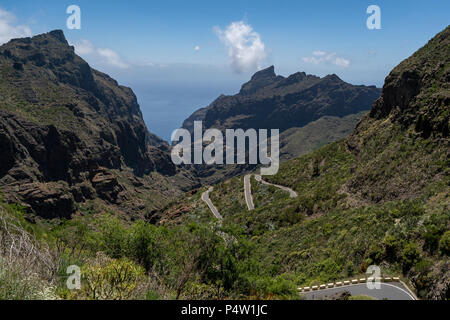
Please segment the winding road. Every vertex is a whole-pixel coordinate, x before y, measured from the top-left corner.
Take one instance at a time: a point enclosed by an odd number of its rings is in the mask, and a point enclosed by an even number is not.
[[[249,174],[244,177],[244,186],[245,198],[248,209],[250,211],[254,210],[255,208],[252,195],[251,188],[251,174]],[[266,185],[270,185],[283,190],[289,193],[291,198],[295,198],[299,195],[293,190],[287,187],[270,183],[263,180],[261,175],[255,175],[255,179],[259,182]]]
[[[213,187],[210,187],[209,189],[202,194],[201,198],[208,206],[210,210],[219,221],[223,221],[223,217],[222,217],[217,209],[211,201],[209,197],[209,192],[210,194],[213,190]]]
[[[245,200],[249,211],[251,211],[255,209],[252,195],[251,190],[251,175],[249,174],[244,177],[244,186]]]
[[[342,292],[347,291],[353,296],[359,296],[363,295],[372,297],[378,300],[417,300],[414,296],[404,284],[400,282],[392,282],[388,283],[381,283],[381,289],[368,289],[367,284],[363,283],[353,284],[304,292],[302,293],[307,300],[320,300]],[[251,190],[251,174],[244,176],[245,199],[249,210],[254,210],[254,205]],[[209,187],[209,189],[202,194],[201,198],[207,205],[214,216],[218,219],[221,225],[223,218],[209,198],[209,194],[213,191],[214,187]],[[260,175],[254,175],[257,181],[267,185],[272,185],[285,191],[289,192],[291,198],[297,198],[297,193],[290,188],[269,183],[263,180]],[[230,238],[227,234],[220,232],[221,237],[226,241]],[[233,242],[237,243],[237,239],[233,236],[231,238]]]
[[[354,284],[341,287],[330,288],[319,290],[306,292],[302,293],[307,300],[320,300],[330,296],[336,294],[346,291],[350,292],[351,296],[357,296],[364,295],[372,297],[378,300],[417,300],[401,282],[392,282],[390,283],[381,283],[381,289],[368,289],[366,283]]]
[[[260,182],[266,185],[271,185],[278,188],[283,190],[289,193],[291,198],[295,198],[298,196],[296,192],[290,188],[283,186],[274,184],[267,182],[262,179],[261,175],[255,175],[255,179],[259,182]]]
[[[389,283],[380,283],[381,287],[380,289],[368,289],[367,284],[363,283],[353,284],[304,292],[302,293],[307,300],[321,300],[344,291],[348,291],[353,296],[359,296],[363,295],[372,297],[378,300],[417,300],[414,296],[404,284],[400,282],[391,282]],[[251,190],[251,174],[244,176],[245,199],[249,210],[254,210],[254,205]],[[202,194],[201,198],[207,205],[214,216],[218,219],[221,225],[223,218],[209,198],[209,194],[213,191],[214,187],[209,187],[209,189]],[[291,198],[297,197],[297,193],[291,189],[286,187],[269,183],[263,180],[260,175],[254,175],[257,181],[267,185],[272,185],[285,191],[289,192]],[[222,232],[219,232],[220,235],[227,243],[230,236]],[[237,239],[233,236],[231,238],[234,243],[237,243]]]

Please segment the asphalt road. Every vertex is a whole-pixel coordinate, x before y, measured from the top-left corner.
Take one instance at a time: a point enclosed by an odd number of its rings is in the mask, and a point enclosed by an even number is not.
[[[260,182],[266,185],[271,185],[281,189],[289,193],[291,198],[295,198],[297,197],[297,193],[293,190],[287,187],[270,183],[263,180],[261,176],[262,175],[255,175],[255,179],[259,182]]]
[[[210,187],[209,189],[202,194],[201,198],[208,206],[210,210],[217,219],[221,221],[223,220],[223,218],[220,214],[217,209],[211,201],[209,197],[209,193],[213,191],[213,187]]]
[[[248,209],[250,211],[255,209],[251,191],[251,175],[249,174],[244,177],[244,184],[245,198]]]
[[[244,177],[244,186],[245,198],[248,209],[250,211],[255,209],[251,189],[251,174],[249,174]],[[261,175],[255,175],[255,179],[259,182],[260,182],[266,185],[271,185],[275,187],[279,188],[289,193],[291,198],[295,198],[297,197],[297,193],[293,190],[287,187],[282,186],[274,184],[267,182],[262,179]]]
[[[381,289],[368,289],[366,283],[357,284],[334,288],[329,288],[320,290],[305,292],[300,293],[305,296],[307,300],[320,300],[335,294],[345,291],[349,291],[352,296],[360,295],[364,295],[372,297],[378,300],[415,300],[415,298],[403,284],[399,282],[392,282],[388,283],[381,283]]]

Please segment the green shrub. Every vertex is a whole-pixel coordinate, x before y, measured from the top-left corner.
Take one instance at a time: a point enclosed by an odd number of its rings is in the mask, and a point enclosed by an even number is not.
[[[432,225],[427,228],[427,230],[423,235],[423,237],[425,241],[424,245],[424,249],[432,253],[436,251],[438,249],[440,237],[441,235],[439,230],[436,226]]]
[[[118,259],[126,256],[128,249],[128,230],[124,223],[118,219],[105,214],[97,223],[99,225],[100,233],[99,246],[99,250],[103,251],[106,255],[112,258]]]
[[[158,228],[142,221],[138,221],[130,230],[129,248],[130,256],[141,265],[148,271],[152,268],[156,261],[160,260],[162,254],[160,249],[160,245],[157,238],[158,232]]]
[[[390,261],[396,261],[397,259],[398,254],[401,250],[402,246],[402,241],[394,236],[392,235],[387,235],[384,240],[383,242],[385,247],[385,252],[386,258]]]
[[[402,252],[402,259],[403,267],[404,267],[406,271],[419,262],[420,258],[420,252],[417,244],[413,242],[408,242],[410,243],[406,244]]]
[[[439,242],[439,250],[442,255],[450,255],[450,231],[446,231],[441,238],[441,239]]]
[[[87,264],[81,268],[82,286],[81,290],[73,291],[72,298],[77,299],[100,300],[115,300],[136,299],[140,295],[136,292],[139,284],[145,281],[144,269],[127,259],[111,259],[104,257],[100,257],[92,264]]]

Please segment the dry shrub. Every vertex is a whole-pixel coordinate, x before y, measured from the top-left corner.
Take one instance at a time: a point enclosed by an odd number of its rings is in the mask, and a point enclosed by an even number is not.
[[[0,207],[0,299],[56,299],[57,297],[54,293],[54,286],[56,277],[57,263],[57,258],[51,251],[48,245],[37,240],[34,235],[26,231],[19,221],[14,215],[9,213],[5,208]]]

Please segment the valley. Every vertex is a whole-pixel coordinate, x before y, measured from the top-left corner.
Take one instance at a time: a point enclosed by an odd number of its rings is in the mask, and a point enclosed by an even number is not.
[[[322,78],[300,72],[286,78],[275,74],[273,66],[259,71],[233,96],[221,96],[206,108],[200,109],[185,121],[184,128],[192,134],[195,121],[202,120],[206,129],[251,128],[280,129],[281,164],[277,174],[260,176],[258,166],[175,165],[170,158],[172,147],[151,133],[145,125],[134,93],[105,74],[93,69],[75,53],[60,30],[28,38],[15,39],[0,47],[0,221],[0,299],[146,300],[308,299],[310,294],[297,289],[364,277],[370,266],[379,266],[383,278],[398,277],[419,299],[444,300],[449,298],[450,278],[450,136],[450,27],[446,27],[416,52],[393,69],[387,77],[383,89],[346,83],[334,74]],[[67,266],[80,266],[83,286],[77,291],[66,287]],[[354,295],[366,294],[355,289]]]

